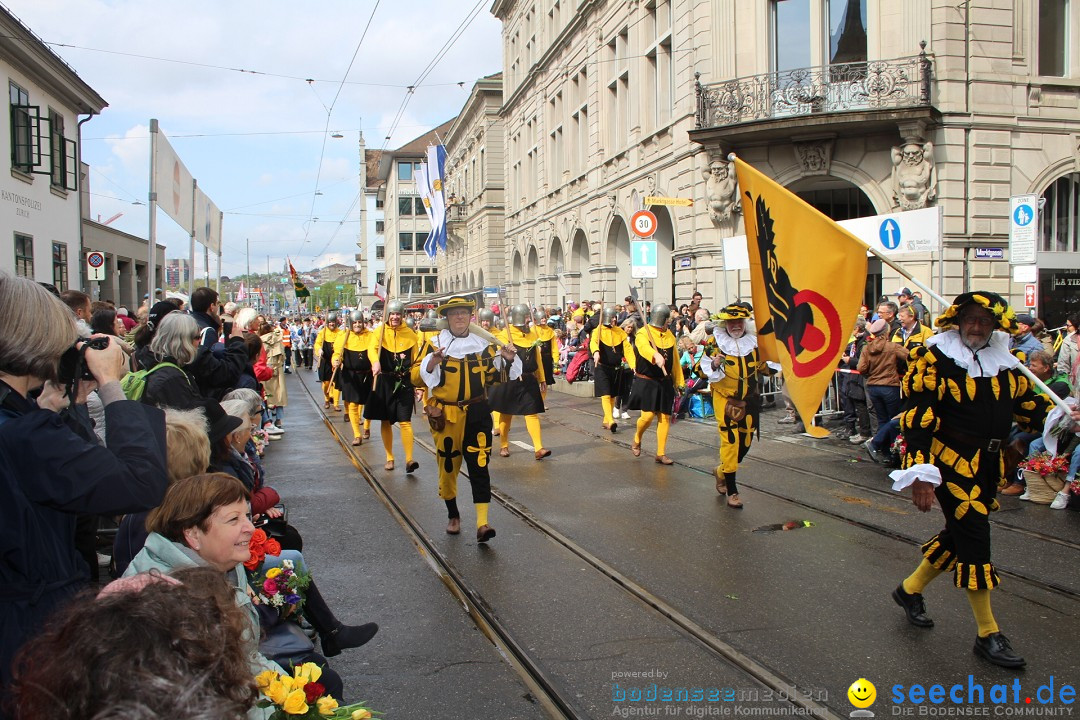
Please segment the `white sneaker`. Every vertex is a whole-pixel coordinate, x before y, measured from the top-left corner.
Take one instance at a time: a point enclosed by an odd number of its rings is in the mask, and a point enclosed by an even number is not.
[[[848,437],[848,441],[852,444],[857,445],[865,442],[871,438],[864,436],[860,434],[855,434]]]
[[[630,419],[630,414],[624,410],[621,413],[622,420],[623,419]]]
[[[1022,495],[1018,496],[1018,499],[1021,500],[1030,501],[1030,496],[1029,494],[1026,490]]]
[[[264,426],[263,431],[270,437],[281,436],[284,432],[281,428],[278,428],[272,425]]]
[[[1058,492],[1050,506],[1051,509],[1059,510],[1067,507],[1069,503],[1069,494],[1064,491]]]

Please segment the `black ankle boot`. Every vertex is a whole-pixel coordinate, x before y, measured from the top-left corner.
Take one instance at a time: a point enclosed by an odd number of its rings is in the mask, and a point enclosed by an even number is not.
[[[333,657],[339,655],[344,650],[359,647],[370,641],[377,633],[379,628],[376,623],[368,623],[358,626],[348,626],[339,623],[337,627],[329,633],[320,635],[322,654],[326,657]]]

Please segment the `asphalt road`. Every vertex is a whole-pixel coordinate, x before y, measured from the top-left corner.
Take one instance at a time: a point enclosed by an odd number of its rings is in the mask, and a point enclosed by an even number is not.
[[[1072,628],[1080,611],[1080,522],[1076,514],[1005,498],[993,530],[995,561],[1005,581],[992,595],[998,622],[1030,664],[1021,673],[999,669],[972,655],[975,626],[964,594],[943,575],[925,593],[935,629],[909,627],[889,593],[919,562],[918,544],[941,528],[940,510],[919,514],[907,498],[890,492],[885,472],[845,441],[792,435],[775,412],[763,415],[763,433],[738,473],[744,510],[729,509],[715,493],[711,471],[718,458],[714,421],[680,421],[672,431],[667,452],[678,464],[667,468],[654,463],[655,429],[646,434],[641,458],[630,455],[631,425],[613,436],[600,428],[599,401],[552,393],[541,424],[551,458],[536,462],[522,420],[514,422],[510,458],[492,457],[493,484],[512,509],[493,502],[490,521],[499,534],[487,547],[476,545],[467,478],[460,479],[463,534],[448,537],[426,425],[416,416],[418,473],[406,477],[400,447],[395,447],[398,469],[387,473],[377,427],[362,448],[343,448],[330,430],[352,437],[340,413],[329,413],[329,426],[303,386],[320,395],[312,373],[290,375],[286,435],[267,452],[268,481],[282,493],[324,594],[345,622],[378,621],[382,630],[372,643],[334,659],[353,700],[364,699],[393,718],[465,717],[482,718],[544,717],[546,710],[514,663],[480,630],[433,569],[432,552],[444,557],[582,717],[670,715],[685,717],[749,714],[768,717],[815,712],[845,718],[853,710],[846,689],[861,676],[877,685],[877,716],[900,713],[888,697],[917,684],[1009,683],[1020,677],[1019,705],[1054,675],[1057,684],[1076,681],[1080,664]],[[432,550],[418,545],[379,495],[380,486],[430,540]],[[651,684],[660,688],[703,689],[706,700],[648,701]],[[807,700],[801,709],[784,702],[779,687]],[[805,525],[796,531],[775,531],[773,527],[793,520]]]

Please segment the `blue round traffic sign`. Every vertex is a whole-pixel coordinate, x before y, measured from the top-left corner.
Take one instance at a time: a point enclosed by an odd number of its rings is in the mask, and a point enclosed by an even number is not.
[[[90,266],[94,268],[101,267],[104,263],[104,254],[97,252],[92,252],[88,254],[87,261]]]
[[[899,225],[895,219],[889,218],[882,222],[879,229],[879,236],[882,244],[886,249],[893,250],[900,246],[901,238],[901,233]]]
[[[1027,204],[1023,203],[1017,206],[1014,211],[1013,216],[1014,223],[1018,226],[1021,227],[1027,226],[1034,219],[1034,214],[1031,206]]]

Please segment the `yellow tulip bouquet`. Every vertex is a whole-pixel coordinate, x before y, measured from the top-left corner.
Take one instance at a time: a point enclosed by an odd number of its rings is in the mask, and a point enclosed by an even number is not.
[[[336,699],[327,694],[324,686],[317,682],[322,674],[322,669],[314,663],[305,663],[295,667],[293,676],[268,670],[258,674],[254,679],[262,697],[256,704],[261,708],[274,708],[269,720],[323,720],[327,718],[362,720],[373,718],[376,714],[364,706],[363,702],[340,706]]]

